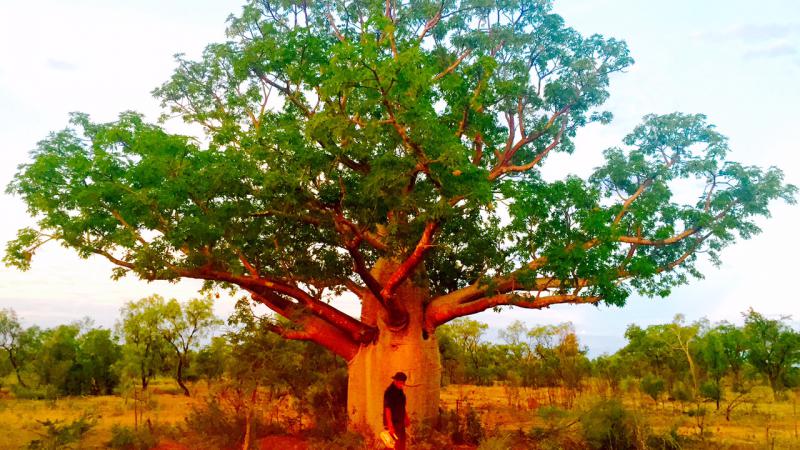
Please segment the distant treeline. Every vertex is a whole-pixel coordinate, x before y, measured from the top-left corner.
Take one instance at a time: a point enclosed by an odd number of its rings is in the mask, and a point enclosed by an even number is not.
[[[346,363],[312,344],[285,340],[269,331],[275,328],[272,317],[255,317],[245,301],[240,302],[223,335],[203,339],[224,322],[213,316],[211,297],[193,299],[185,303],[153,296],[126,304],[113,330],[94,327],[86,320],[43,330],[35,325],[24,329],[13,309],[0,310],[0,379],[6,381],[17,396],[42,398],[63,395],[106,395],[134,385],[145,390],[151,378],[158,375],[171,375],[186,395],[190,393],[184,380],[233,381],[244,386],[269,386],[314,404],[313,395],[324,395],[330,408],[346,399]],[[471,319],[458,319],[437,329],[442,366],[442,383],[490,385],[496,383],[520,387],[561,387],[579,393],[590,376],[612,390],[634,386],[657,402],[663,397],[680,400],[702,398],[717,402],[718,407],[726,389],[737,394],[758,385],[769,385],[776,393],[800,385],[800,334],[790,326],[787,317],[769,318],[752,310],[744,313],[744,326],[702,320],[688,325],[680,314],[672,322],[643,328],[631,324],[626,331],[627,345],[613,354],[589,359],[571,323],[529,327],[518,320],[499,333],[501,343],[485,340],[487,325]]]
[[[632,323],[624,333],[628,344],[612,355],[602,355],[592,360],[587,357],[587,348],[580,344],[572,324],[527,327],[519,320],[500,332],[501,343],[486,342],[483,337],[488,325],[469,319],[459,319],[438,329],[444,383],[492,384],[499,381],[511,386],[536,387],[562,387],[573,393],[582,389],[590,376],[612,390],[637,388],[657,402],[666,398],[679,401],[706,400],[715,401],[718,409],[727,387],[734,399],[758,385],[768,385],[776,394],[800,385],[800,334],[790,326],[788,317],[769,318],[751,309],[743,314],[745,323],[741,327],[727,322],[714,323],[704,320],[688,324],[680,314],[669,323],[641,327]]]

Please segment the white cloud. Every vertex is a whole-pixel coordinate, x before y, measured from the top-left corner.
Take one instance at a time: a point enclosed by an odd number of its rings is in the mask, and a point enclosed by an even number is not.
[[[780,40],[778,41],[771,41],[759,46],[747,47],[743,54],[747,58],[768,58],[788,56],[793,56],[798,54],[798,46],[794,43],[784,40]]]
[[[741,24],[721,29],[697,31],[690,33],[691,37],[698,40],[715,41],[749,41],[770,40],[800,34],[800,23],[772,23],[754,24]]]

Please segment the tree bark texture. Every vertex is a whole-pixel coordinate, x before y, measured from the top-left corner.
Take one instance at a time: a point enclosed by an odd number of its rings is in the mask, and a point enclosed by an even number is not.
[[[362,321],[377,326],[378,330],[376,341],[360,346],[355,356],[348,363],[348,413],[350,429],[368,435],[377,435],[383,428],[383,393],[392,381],[391,377],[398,371],[404,372],[408,377],[404,391],[407,398],[407,411],[413,423],[429,421],[435,418],[438,412],[441,374],[438,345],[434,334],[424,331],[424,307],[429,298],[428,286],[421,286],[408,279],[399,286],[394,297],[408,314],[408,323],[402,328],[393,328],[388,325],[391,321],[385,309],[378,307],[374,298],[363,299]],[[380,260],[372,271],[376,279],[384,281],[392,274],[397,265],[387,260]]]

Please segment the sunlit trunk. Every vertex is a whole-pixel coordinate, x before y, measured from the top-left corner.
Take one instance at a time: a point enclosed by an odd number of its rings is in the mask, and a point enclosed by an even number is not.
[[[414,424],[434,419],[438,412],[441,371],[438,346],[434,334],[423,333],[423,305],[428,297],[427,287],[413,285],[411,281],[406,281],[397,291],[397,297],[405,307],[409,315],[409,324],[401,329],[393,329],[386,325],[385,312],[368,301],[364,304],[363,320],[378,327],[378,338],[374,343],[362,345],[356,356],[348,364],[348,406],[349,428],[364,434],[376,434],[383,430],[383,393],[392,381],[391,377],[400,370],[408,375],[405,391],[407,402],[407,411]],[[375,278],[383,280],[394,266],[385,261],[378,263],[373,271]]]

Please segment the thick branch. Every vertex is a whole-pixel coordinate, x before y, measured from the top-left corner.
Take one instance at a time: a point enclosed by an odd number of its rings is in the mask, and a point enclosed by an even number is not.
[[[364,259],[359,250],[358,247],[361,240],[357,237],[354,241],[347,244],[347,249],[353,260],[355,272],[358,274],[369,290],[383,306],[387,306],[385,300],[381,294],[382,288],[381,284],[373,277],[366,266]]]
[[[559,144],[562,136],[566,129],[567,119],[562,120],[561,126],[557,134],[551,143],[546,148],[536,155],[534,159],[528,163],[523,165],[508,165],[515,154],[524,146],[534,141],[543,135],[546,130],[551,126],[555,119],[568,111],[570,107],[566,107],[554,114],[543,129],[537,132],[522,138],[512,147],[503,152],[498,163],[489,174],[489,179],[494,180],[509,172],[523,172],[529,170],[534,167],[554,148]],[[509,121],[510,125],[514,123]]]
[[[129,262],[120,259],[114,256],[105,250],[101,249],[93,249],[92,252],[96,254],[100,255],[104,257],[114,264],[123,267],[133,270],[135,269],[135,265]]]
[[[677,243],[693,235],[699,231],[695,228],[690,228],[679,234],[668,238],[657,240],[653,240],[639,237],[627,236],[622,236],[617,239],[620,242],[628,243],[632,244],[650,246],[663,246]]]
[[[422,41],[430,30],[434,28],[439,22],[442,16],[442,12],[444,3],[442,3],[441,7],[433,17],[429,20],[427,22],[419,36],[419,41]]]
[[[473,314],[499,306],[515,306],[530,309],[539,309],[546,308],[552,305],[568,303],[575,304],[598,303],[602,298],[594,296],[580,296],[571,294],[557,295],[551,295],[540,297],[524,296],[517,294],[498,294],[462,304],[452,305],[447,307],[429,308],[426,313],[426,324],[434,328],[455,318]]]
[[[422,261],[425,255],[432,246],[431,244],[434,233],[438,227],[438,223],[433,221],[427,223],[421,237],[412,253],[400,266],[392,275],[386,283],[381,293],[382,297],[388,299],[392,297],[396,288],[407,278]]]
[[[357,342],[364,342],[370,340],[375,330],[352,317],[321,301],[314,298],[299,288],[264,278],[253,278],[231,274],[226,272],[219,272],[208,270],[181,270],[178,274],[184,277],[233,283],[243,288],[260,292],[266,289],[294,298],[303,305],[306,310],[346,333]]]
[[[328,13],[327,16],[329,22],[331,26],[334,33],[337,37],[342,43],[346,43],[346,39],[341,33],[335,23],[334,17],[333,17],[331,13]]]
[[[613,224],[617,225],[629,211],[630,206],[636,199],[640,197],[645,190],[652,185],[655,179],[654,177],[649,177],[643,181],[634,193],[630,197],[626,199],[622,206],[622,208],[614,220]],[[670,159],[665,159],[665,168],[669,168],[675,164],[678,160],[678,154],[676,154]]]
[[[467,49],[449,66],[443,71],[436,75],[433,79],[433,81],[437,81],[441,79],[445,76],[450,73],[457,68],[464,59],[471,53],[472,49]]]
[[[284,307],[279,306],[281,302],[290,303],[280,297],[262,289],[260,293],[251,291],[253,298],[257,301],[264,304],[301,327],[300,331],[288,329],[276,325],[271,327],[272,331],[288,339],[312,341],[328,349],[347,360],[351,360],[358,351],[359,343],[333,325],[318,317],[306,314],[296,314]]]

